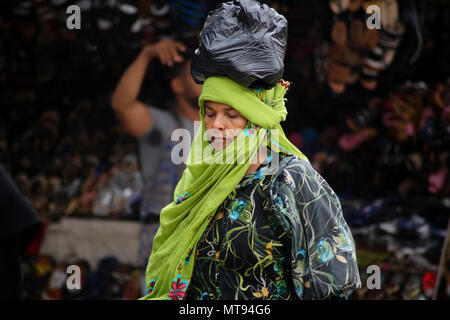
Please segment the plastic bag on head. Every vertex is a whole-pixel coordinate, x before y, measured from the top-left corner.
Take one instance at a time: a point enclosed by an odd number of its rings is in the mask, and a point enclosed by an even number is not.
[[[200,43],[192,59],[191,73],[194,80],[201,85],[209,76],[226,76],[243,85],[250,88],[260,88],[269,89],[275,86],[282,76],[284,71],[284,62],[287,40],[287,20],[273,9],[254,0],[236,0],[221,4],[214,10],[209,13],[200,34]]]

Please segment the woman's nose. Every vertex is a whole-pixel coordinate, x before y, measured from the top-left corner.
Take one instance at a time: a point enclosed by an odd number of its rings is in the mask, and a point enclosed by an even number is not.
[[[224,115],[217,114],[214,120],[213,125],[214,128],[220,130],[224,130],[226,127],[225,123],[225,119]]]

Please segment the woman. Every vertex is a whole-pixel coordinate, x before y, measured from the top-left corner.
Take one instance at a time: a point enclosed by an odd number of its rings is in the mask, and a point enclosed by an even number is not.
[[[360,285],[353,238],[343,217],[339,199],[323,178],[313,169],[305,156],[287,140],[280,124],[287,116],[284,97],[290,83],[281,80],[272,90],[249,89],[226,77],[210,77],[204,82],[199,102],[202,125],[193,142],[185,171],[175,191],[174,201],[162,210],[160,223],[147,268],[147,295],[141,299],[322,299],[338,296],[344,297]],[[228,161],[230,154],[234,161]]]

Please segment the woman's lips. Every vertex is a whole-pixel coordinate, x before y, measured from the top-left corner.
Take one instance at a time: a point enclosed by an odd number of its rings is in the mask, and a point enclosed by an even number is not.
[[[227,138],[219,137],[213,137],[212,136],[211,141],[218,142],[223,142],[227,140]]]

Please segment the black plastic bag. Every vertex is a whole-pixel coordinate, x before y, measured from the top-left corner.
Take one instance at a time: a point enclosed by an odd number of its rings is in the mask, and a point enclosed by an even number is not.
[[[269,89],[275,86],[282,76],[284,71],[284,62],[287,40],[287,20],[273,9],[254,0],[236,0],[221,4],[215,10],[210,12],[200,34],[200,43],[192,59],[191,73],[193,78],[197,83],[202,84],[207,77],[214,76],[226,76],[243,85],[250,88],[260,88]]]

